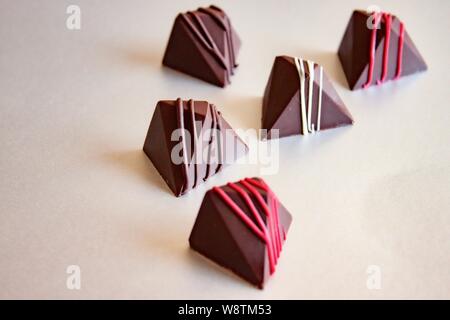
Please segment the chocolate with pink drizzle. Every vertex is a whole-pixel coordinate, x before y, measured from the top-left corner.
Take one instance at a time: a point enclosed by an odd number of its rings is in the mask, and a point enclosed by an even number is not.
[[[376,84],[380,85],[390,80],[395,80],[409,75],[427,70],[427,65],[406,31],[404,23],[395,15],[385,12],[370,12],[359,10],[355,10],[352,14],[339,47],[338,54],[340,60],[351,91],[362,88],[367,88]]]
[[[261,288],[270,275],[274,273],[292,217],[277,198],[273,192],[263,180],[258,178],[247,178],[234,183],[229,183],[220,187],[215,187],[206,194],[190,237],[190,245],[195,250]]]
[[[380,22],[384,20],[385,26],[385,33],[383,49],[382,68],[381,78],[377,82],[378,85],[386,81],[387,73],[388,75],[389,59],[389,49],[391,34],[391,26],[393,18],[391,14],[384,12],[379,13],[375,11],[372,15],[375,24],[371,32],[369,63],[369,69],[368,73],[367,82],[363,86],[364,89],[368,87],[372,84],[374,66],[375,64],[376,37]],[[402,65],[402,59],[404,36],[404,27],[403,22],[399,21],[399,29],[400,31],[398,39],[397,57],[397,61],[396,72],[394,79],[398,79],[401,75]]]

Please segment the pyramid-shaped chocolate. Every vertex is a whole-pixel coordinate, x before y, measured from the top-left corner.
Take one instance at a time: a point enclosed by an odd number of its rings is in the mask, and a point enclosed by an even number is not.
[[[241,43],[239,38],[231,25],[230,20],[225,12],[216,6],[211,6],[207,8],[200,8],[195,11],[190,11],[185,13],[181,13],[176,17],[165,53],[163,61],[164,65],[174,69],[218,86],[223,87],[230,83],[230,77],[234,73],[234,69],[237,65],[236,59]]]
[[[150,159],[162,177],[176,196],[184,194],[222,169],[224,165],[232,163],[247,152],[247,147],[225,120],[215,106],[205,101],[184,101],[178,99],[174,101],[159,101],[153,115],[144,145],[143,150]]]
[[[353,13],[348,24],[339,48],[338,55],[351,90],[366,88],[372,85],[384,83],[385,81],[397,79],[401,77],[427,70],[425,62],[406,31],[403,22],[396,16],[383,12],[375,13],[371,13],[364,11],[356,10]]]
[[[256,178],[247,178],[234,183],[230,183],[220,187],[215,187],[206,193],[189,239],[191,248],[262,289],[270,274],[274,273],[276,265],[292,219],[290,214],[263,180]]]
[[[313,62],[295,57],[283,56],[277,56],[275,60],[263,98],[262,123],[262,128],[267,130],[266,138],[283,137],[298,134],[306,135],[318,131],[353,124],[353,118],[338,95],[321,66]]]

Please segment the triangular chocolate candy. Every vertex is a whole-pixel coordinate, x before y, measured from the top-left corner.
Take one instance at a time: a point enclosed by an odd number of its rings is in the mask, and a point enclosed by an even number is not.
[[[366,88],[375,84],[379,84],[405,76],[426,70],[427,67],[425,62],[409,36],[402,21],[396,16],[383,12],[375,13],[371,13],[364,11],[356,10],[353,13],[348,24],[339,48],[338,55],[351,90]]]
[[[267,130],[265,138],[283,137],[298,134],[306,135],[318,131],[353,124],[353,118],[338,95],[321,66],[311,61],[289,56],[277,56],[275,60],[263,98],[262,129]]]
[[[190,247],[220,265],[230,270],[254,285],[262,288],[270,275],[274,273],[292,218],[290,214],[277,198],[264,181],[258,178],[247,178],[237,182],[214,188],[206,193],[201,206],[189,239]]]
[[[207,8],[200,8],[195,11],[181,13],[176,17],[165,53],[163,61],[164,65],[208,82],[218,86],[223,87],[230,83],[230,78],[237,66],[236,58],[241,44],[239,38],[231,25],[230,20],[224,11],[214,5]]]
[[[169,187],[176,196],[184,194],[222,169],[224,165],[232,163],[247,152],[247,147],[225,120],[215,106],[205,101],[184,101],[178,99],[174,101],[159,101],[152,118],[143,149]]]

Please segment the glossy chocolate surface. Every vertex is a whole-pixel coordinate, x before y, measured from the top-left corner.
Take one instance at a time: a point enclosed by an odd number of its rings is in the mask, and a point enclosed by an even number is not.
[[[371,41],[372,30],[367,26],[368,20],[372,15],[365,11],[355,10],[352,14],[347,26],[338,50],[338,54],[350,89],[352,90],[361,89],[367,81],[369,72]],[[400,77],[402,77],[427,70],[427,66],[424,60],[408,34],[406,25],[405,27],[403,41],[401,71]],[[387,69],[386,80],[392,80],[396,78],[396,74],[398,62],[398,58],[400,27],[401,22],[398,17],[392,15],[392,20],[390,28],[390,35],[387,58]],[[376,85],[378,80],[382,78],[384,48],[386,39],[386,23],[385,19],[381,19],[379,25],[379,29],[376,29],[376,36],[373,75],[370,85]]]
[[[280,237],[278,257],[292,220],[292,217],[285,207],[281,204],[267,185],[260,178],[251,178],[228,184],[208,191],[205,195],[192,231],[189,240],[191,248],[218,264],[228,269],[257,287],[262,288],[274,270],[271,270],[270,249],[276,241],[263,241],[236,213],[236,208],[234,209],[222,199],[218,191],[223,192],[230,200],[254,225],[259,224],[257,220],[261,218],[265,227],[272,230],[277,230]],[[260,183],[264,184],[260,187],[256,186]],[[241,194],[235,190],[240,188]],[[272,224],[268,221],[277,221]]]
[[[148,130],[143,149],[146,154],[174,194],[179,196],[189,191],[221,170],[226,165],[232,163],[247,152],[247,146],[235,133],[215,106],[206,101],[182,100],[171,100],[159,101],[156,107]],[[182,161],[177,161],[174,156],[182,155]],[[177,134],[179,129],[181,134]]]
[[[237,57],[241,42],[233,28],[229,18],[225,12],[216,6],[211,6],[206,8],[200,8],[194,11],[190,11],[185,13],[181,13],[176,17],[166,49],[163,60],[163,65],[221,87],[224,87],[230,83],[230,78],[234,74],[234,70],[237,66]]]
[[[266,138],[270,139],[275,137],[271,130],[278,130],[279,137],[301,134],[303,130],[301,111],[301,103],[299,77],[299,73],[296,66],[294,57],[286,56],[276,56],[272,69],[265,91],[263,100],[262,121],[262,128],[268,131]],[[335,128],[341,126],[353,124],[353,118],[338,95],[332,84],[328,78],[325,71],[322,72],[322,85],[319,89],[319,84],[320,76],[319,72],[320,66],[315,63],[313,70],[305,69],[305,92],[309,93],[309,79],[312,73],[314,73],[314,78],[312,91],[311,112],[311,123],[317,130],[318,126],[318,106],[319,92],[321,96],[320,130]],[[306,105],[310,100],[307,94],[305,100]]]

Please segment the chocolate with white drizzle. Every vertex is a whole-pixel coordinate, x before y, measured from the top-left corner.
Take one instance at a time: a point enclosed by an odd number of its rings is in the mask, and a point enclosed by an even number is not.
[[[262,129],[266,129],[267,133],[263,138],[270,138],[282,137],[299,134],[308,135],[314,132],[346,125],[353,123],[353,119],[325,74],[322,67],[314,62],[295,57],[283,56],[277,56],[275,61],[264,93],[262,119]]]
[[[306,135],[315,131],[319,131],[320,129],[321,106],[322,102],[323,69],[323,67],[319,65],[319,87],[317,99],[317,113],[316,128],[314,128],[314,124],[311,122],[313,103],[314,75],[314,68],[316,64],[309,60],[305,60],[295,57],[295,64],[299,75],[300,87],[300,104],[301,112],[302,130],[301,134]],[[309,72],[308,98],[306,101],[305,83],[306,78],[305,69],[305,62]],[[307,109],[306,107],[306,103],[307,101]]]
[[[235,133],[224,119],[215,106],[205,101],[183,100],[179,98],[177,100],[167,101],[159,101],[154,112],[144,145],[144,151],[157,169],[175,195],[179,196],[188,192],[213,175],[220,171],[225,164],[231,163],[247,152],[247,146]],[[236,148],[236,153],[230,148]]]

